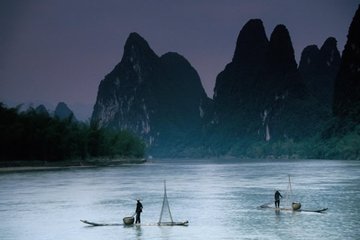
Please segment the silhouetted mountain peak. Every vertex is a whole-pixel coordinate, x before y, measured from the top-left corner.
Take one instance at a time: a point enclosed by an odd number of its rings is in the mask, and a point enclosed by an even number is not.
[[[270,40],[270,53],[274,64],[278,64],[284,67],[286,66],[289,70],[295,70],[297,66],[295,59],[294,51],[293,47],[289,33],[287,29],[284,25],[281,24],[276,26],[271,35]]]
[[[331,68],[333,65],[338,66],[340,62],[340,54],[337,48],[337,42],[335,38],[331,37],[329,37],[324,43],[320,50],[320,56],[321,60],[325,63],[325,68]]]
[[[181,55],[175,52],[168,52],[161,56],[161,59],[165,60],[163,61],[177,61],[183,64],[187,64],[190,65],[190,63]]]
[[[39,105],[39,106],[35,108],[36,113],[47,116],[49,116],[49,113],[45,106],[43,104]]]
[[[312,74],[315,72],[323,72],[324,75],[327,72],[337,72],[340,62],[340,54],[337,48],[337,41],[334,37],[329,37],[324,43],[320,49],[316,45],[312,45],[308,46],[303,50],[300,61],[299,68],[302,74],[308,74],[308,73]]]
[[[63,102],[59,102],[56,107],[54,114],[54,116],[59,118],[60,119],[73,118],[71,119],[76,120],[74,115],[73,113],[67,105]]]
[[[124,48],[127,49],[132,47],[133,46],[139,47],[142,48],[146,48],[150,49],[150,47],[145,39],[137,33],[135,32],[131,33],[130,33],[126,41]]]
[[[320,50],[317,45],[310,45],[306,47],[305,47],[301,54],[301,60],[300,58],[299,68],[300,72],[305,73],[311,72],[315,71],[318,66]]]
[[[123,60],[121,61],[128,61],[131,63],[136,63],[145,59],[152,58],[157,58],[157,56],[154,52],[150,47],[146,40],[137,33],[133,32],[134,33],[131,33],[126,41],[124,48]]]
[[[337,40],[333,37],[329,37],[329,39],[328,37],[321,48],[322,49],[330,48],[334,48],[337,47]]]
[[[335,78],[339,68],[340,62],[340,54],[337,48],[337,42],[335,38],[329,37],[324,43],[320,49],[315,45],[308,46],[302,51],[301,58],[299,66],[299,70],[302,76],[303,80],[311,94],[327,107],[331,105],[333,93],[333,87]]]
[[[178,148],[177,143],[182,140],[188,142],[194,141],[200,133],[200,125],[204,116],[207,98],[199,77],[196,71],[184,57],[174,52],[167,53],[160,57],[156,55],[147,42],[138,33],[131,33],[128,38],[124,47],[124,54],[120,63],[100,83],[96,102],[91,120],[100,126],[131,131],[143,138],[151,149],[159,154]]]
[[[182,91],[186,91],[190,95],[194,96],[199,97],[199,94],[206,97],[206,94],[201,84],[200,78],[196,70],[192,66],[186,58],[179,54],[174,52],[169,52],[160,57],[161,63],[165,71],[169,77],[168,78],[176,84],[175,92]],[[183,97],[178,97],[181,98]]]
[[[244,26],[241,30],[238,36],[235,52],[233,58],[233,63],[251,63],[256,62],[258,58],[262,57],[265,53],[268,42],[262,20],[258,19],[250,19]]]
[[[353,51],[352,53],[358,57],[360,56],[360,4],[359,7],[356,12],[349,29],[348,38],[348,40],[346,44],[344,52],[348,48],[352,49]]]

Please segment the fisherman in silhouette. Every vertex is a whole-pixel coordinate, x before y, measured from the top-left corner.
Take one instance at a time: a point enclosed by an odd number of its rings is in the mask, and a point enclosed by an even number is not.
[[[136,214],[136,219],[135,223],[140,223],[141,221],[140,222],[140,217],[143,207],[142,202],[141,204],[140,199],[137,199],[136,212],[135,210]]]
[[[274,196],[275,200],[275,208],[279,208],[280,206],[280,198],[282,198],[282,196],[278,190],[277,189]]]

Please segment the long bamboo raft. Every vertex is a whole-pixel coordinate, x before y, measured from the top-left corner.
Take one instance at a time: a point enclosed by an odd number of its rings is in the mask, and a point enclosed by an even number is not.
[[[132,217],[126,217],[123,219],[123,223],[99,223],[86,220],[80,220],[81,222],[93,227],[98,226],[188,226],[189,222],[190,221],[177,222],[173,221],[172,215],[171,213],[167,195],[166,187],[166,183],[164,180],[164,192],[162,206],[159,220],[157,223],[153,223],[143,224],[144,223],[138,224],[134,224],[134,220],[132,215]],[[164,221],[164,215],[167,213],[170,221]]]
[[[328,210],[328,208],[312,209],[301,209],[302,206],[300,202],[293,202],[291,203],[291,207],[286,207],[278,208],[270,206],[274,202],[269,202],[271,203],[264,204],[258,207],[260,209],[272,209],[276,211],[283,211],[302,212],[306,212],[323,213]],[[287,188],[286,201],[288,202],[291,194],[292,195],[293,195],[291,182],[290,175],[288,177],[288,184]]]

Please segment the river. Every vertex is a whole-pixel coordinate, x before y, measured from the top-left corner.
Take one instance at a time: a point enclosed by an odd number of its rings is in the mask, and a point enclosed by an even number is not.
[[[360,206],[360,161],[294,160],[275,161],[271,160],[246,161],[237,159],[195,160],[154,160],[144,164],[89,168],[71,168],[55,170],[0,172],[0,240],[83,240],[166,239],[335,239],[360,239]],[[273,202],[274,189],[279,189],[284,196],[287,189],[289,174],[292,182],[293,197],[301,202],[303,209],[329,208],[325,213],[315,213],[280,211],[258,208],[261,204]],[[123,217],[131,215],[134,211],[137,197],[142,200],[144,210],[141,216],[143,225],[130,227],[116,226],[90,227],[79,221],[81,219],[104,223],[121,223]],[[167,194],[174,221],[189,221],[189,226],[158,227],[153,225],[158,221],[162,204],[164,179],[167,184]],[[285,198],[280,205],[285,206]]]

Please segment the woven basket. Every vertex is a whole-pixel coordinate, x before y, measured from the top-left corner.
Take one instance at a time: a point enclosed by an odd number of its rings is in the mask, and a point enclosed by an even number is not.
[[[301,203],[299,202],[293,202],[292,205],[292,209],[295,210],[299,210],[301,207]]]
[[[124,216],[123,221],[125,225],[130,225],[134,224],[134,217],[125,217]]]

